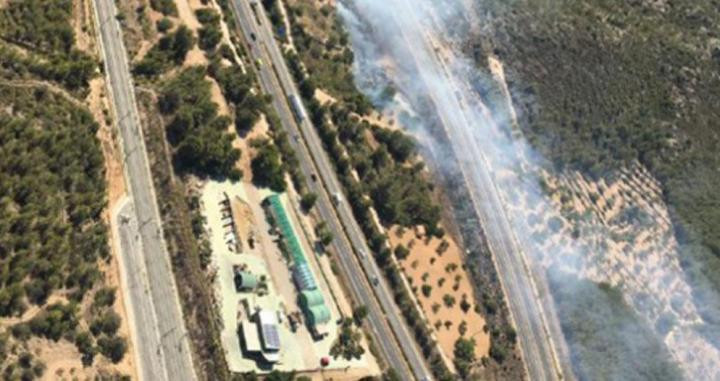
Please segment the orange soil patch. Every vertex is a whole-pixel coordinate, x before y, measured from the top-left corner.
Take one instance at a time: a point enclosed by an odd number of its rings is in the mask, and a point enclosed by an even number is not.
[[[441,349],[448,358],[454,359],[453,351],[456,340],[461,337],[459,327],[464,322],[466,326],[464,337],[473,339],[476,344],[475,353],[478,358],[487,355],[490,347],[490,336],[484,331],[485,323],[484,317],[474,311],[475,301],[473,290],[466,271],[462,266],[461,250],[452,238],[446,236],[447,248],[439,255],[438,250],[444,240],[433,238],[428,241],[423,235],[412,229],[407,229],[403,232],[394,226],[390,231],[389,238],[393,248],[400,244],[410,249],[410,253],[405,259],[400,261],[400,266],[412,284],[416,296],[436,336]],[[445,294],[454,298],[454,304],[448,307],[444,301]],[[465,313],[461,307],[461,301],[465,298],[471,306]],[[431,287],[430,295],[426,297],[421,289],[424,284]],[[440,321],[440,326],[435,325]]]
[[[82,51],[91,52],[94,47],[94,40],[89,34],[93,29],[87,26],[93,26],[92,14],[92,9],[88,1],[82,0],[84,1],[77,1],[73,2],[73,13],[72,24],[75,37],[75,43],[77,48]]]
[[[105,160],[106,178],[108,186],[108,209],[111,209],[122,196],[126,193],[121,153],[119,150],[113,135],[112,118],[108,99],[106,95],[106,89],[103,77],[97,77],[90,81],[90,92],[85,101],[94,117],[101,127],[98,130],[97,136],[100,141]]]
[[[196,32],[201,26],[201,25],[195,16],[194,9],[198,8],[193,8],[188,0],[175,0],[178,12],[178,16],[187,27]]]
[[[211,81],[211,98],[214,103],[218,105],[218,115],[230,116],[230,110],[227,102],[222,93],[222,91],[217,82],[210,76],[206,76],[206,80]]]

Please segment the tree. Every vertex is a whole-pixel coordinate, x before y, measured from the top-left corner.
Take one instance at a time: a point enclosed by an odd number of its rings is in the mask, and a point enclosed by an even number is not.
[[[235,124],[237,132],[242,136],[249,132],[255,124],[259,119],[260,115],[257,111],[249,108],[241,107],[236,107],[235,112]]]
[[[174,0],[150,0],[150,5],[154,10],[159,12],[166,16],[177,16],[177,9]]]
[[[315,228],[315,232],[317,236],[321,243],[325,246],[329,245],[332,241],[333,235],[325,221],[321,221]]]
[[[456,300],[453,296],[449,294],[445,294],[443,297],[443,301],[446,306],[446,307],[450,308],[455,304]]]
[[[202,24],[219,24],[220,20],[220,16],[214,9],[210,8],[201,8],[194,11],[198,21]]]
[[[100,351],[105,357],[109,358],[112,362],[117,363],[121,361],[125,354],[127,350],[127,343],[123,338],[115,336],[109,337],[103,336],[97,341]]]
[[[399,244],[395,247],[394,252],[395,255],[398,260],[402,260],[406,258],[410,253],[410,250],[402,244]]]
[[[330,349],[330,353],[334,358],[341,357],[347,360],[356,359],[360,359],[365,351],[360,343],[362,336],[360,332],[353,329],[352,325],[353,319],[346,319],[343,323],[338,337]]]
[[[258,152],[251,162],[251,166],[253,173],[253,182],[260,186],[267,187],[277,192],[281,192],[286,189],[286,185],[284,177],[285,170],[280,158],[280,154],[276,146],[268,140],[265,139],[260,141],[256,141],[254,144]]]
[[[81,362],[82,360],[83,365],[88,366],[92,365],[97,350],[93,345],[92,338],[88,332],[80,332],[75,337],[75,344],[78,350],[82,355]]]
[[[299,89],[302,97],[309,100],[313,99],[316,88],[316,87],[312,79],[308,78],[299,83],[300,84]]]
[[[113,305],[115,301],[115,289],[111,287],[103,287],[96,292],[94,296],[93,303],[93,307],[96,308],[108,307]]]
[[[108,310],[108,311],[96,318],[90,325],[90,329],[93,335],[97,336],[101,333],[111,336],[115,334],[119,328],[120,324],[120,316],[112,310]]]
[[[316,193],[312,192],[308,192],[304,194],[303,195],[301,199],[301,206],[305,212],[309,212],[315,204],[317,200],[318,197]]]
[[[464,295],[462,299],[461,298],[460,306],[463,312],[466,313],[470,310],[471,306],[467,299],[469,299]]]
[[[214,50],[218,43],[221,41],[222,35],[220,31],[217,26],[213,25],[207,25],[198,30],[199,37],[198,42],[201,49],[208,51]]]
[[[454,349],[454,363],[458,371],[463,378],[468,378],[472,366],[476,359],[475,356],[475,342],[471,339],[466,339],[461,337],[455,342]]]
[[[172,42],[170,51],[172,52],[171,55],[174,60],[176,64],[181,64],[184,60],[187,53],[193,46],[195,42],[192,32],[186,25],[180,25],[172,37]]]
[[[389,368],[382,376],[382,381],[400,381],[401,379],[399,375],[397,373],[394,368]]]
[[[423,284],[421,288],[422,294],[426,297],[430,297],[432,289],[432,286],[431,286],[427,284]]]
[[[169,30],[173,27],[173,23],[172,22],[169,18],[165,17],[164,17],[156,22],[156,27],[158,31],[158,32],[163,33],[167,32]]]
[[[355,321],[356,325],[360,326],[365,318],[368,314],[368,310],[367,306],[363,305],[361,305],[356,307],[353,311],[353,317]]]

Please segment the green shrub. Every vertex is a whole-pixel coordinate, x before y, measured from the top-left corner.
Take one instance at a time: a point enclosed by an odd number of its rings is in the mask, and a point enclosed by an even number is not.
[[[158,31],[158,32],[163,33],[167,32],[169,30],[173,27],[173,23],[172,22],[169,18],[165,17],[164,17],[156,22],[156,27]]]

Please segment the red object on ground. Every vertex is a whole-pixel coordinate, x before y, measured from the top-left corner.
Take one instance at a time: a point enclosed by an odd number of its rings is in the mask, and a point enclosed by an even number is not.
[[[322,357],[321,360],[321,365],[324,367],[328,366],[330,361],[328,357]]]

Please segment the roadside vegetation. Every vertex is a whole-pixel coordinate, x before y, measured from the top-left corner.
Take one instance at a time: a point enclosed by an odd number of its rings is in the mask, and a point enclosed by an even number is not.
[[[367,118],[374,111],[369,101],[354,85],[351,68],[352,56],[346,33],[336,18],[335,10],[329,5],[318,7],[311,2],[295,0],[287,3],[294,45],[297,51],[287,51],[286,56],[289,66],[299,85],[301,94],[310,116],[336,168],[347,198],[375,256],[378,263],[384,271],[394,293],[394,298],[428,361],[436,378],[446,380],[454,378],[439,355],[428,323],[422,319],[401,277],[400,270],[393,262],[393,250],[388,244],[386,235],[381,234],[371,213],[372,207],[377,213],[384,228],[396,225],[407,227],[423,226],[429,236],[443,237],[446,233],[439,225],[441,218],[438,192],[429,178],[428,172],[419,158],[415,142],[406,134],[370,123]],[[486,257],[479,271],[477,266],[470,267],[473,276],[483,279],[482,286],[476,287],[477,295],[483,295],[475,311],[488,316],[487,323],[492,339],[491,357],[480,359],[462,343],[455,366],[465,372],[460,376],[469,379],[478,377],[477,370],[484,368],[483,376],[500,378],[524,372],[519,357],[515,355],[515,336],[510,334],[508,315],[487,246],[479,243],[470,255]],[[318,88],[335,99],[323,105],[315,97]],[[431,293],[433,289],[425,287],[422,292]],[[402,258],[403,250],[399,248],[397,257]]]
[[[39,345],[70,343],[79,352],[83,366],[102,370],[109,377],[125,377],[111,370],[110,364],[121,362],[127,351],[127,340],[120,335],[121,318],[113,308],[116,302],[116,289],[107,286],[104,269],[111,260],[107,226],[103,220],[107,199],[104,159],[97,133],[100,127],[82,100],[89,91],[89,82],[98,72],[98,64],[95,58],[77,49],[72,25],[73,3],[69,1],[11,0],[0,5],[0,194],[0,335],[0,371],[5,379],[30,380],[47,377],[43,354],[34,349]]]
[[[140,62],[136,63],[133,70],[134,74],[149,77],[155,77],[166,72],[173,67],[183,63],[188,52],[192,48],[195,43],[195,38],[191,30],[184,25],[180,25],[175,31],[167,33],[153,46]]]
[[[717,73],[720,63],[720,47],[710,31],[720,22],[720,13],[715,3],[707,0],[659,5],[647,2],[593,1],[563,2],[562,6],[546,6],[530,1],[487,1],[486,11],[490,12],[488,33],[471,40],[479,66],[486,66],[486,52],[493,51],[505,64],[513,86],[514,102],[521,116],[520,125],[526,137],[558,170],[573,169],[596,178],[613,178],[621,167],[637,162],[643,164],[662,185],[663,200],[668,207],[681,257],[681,264],[693,289],[702,317],[718,331],[720,300],[715,296],[720,290],[720,195],[720,155],[717,148],[720,143],[716,127],[719,116],[720,82]],[[585,370],[591,357],[597,355],[599,344],[586,340],[580,343],[577,336],[567,331],[578,362]],[[612,346],[611,352],[622,352],[623,348]],[[564,316],[572,315],[572,311],[559,311]]]

